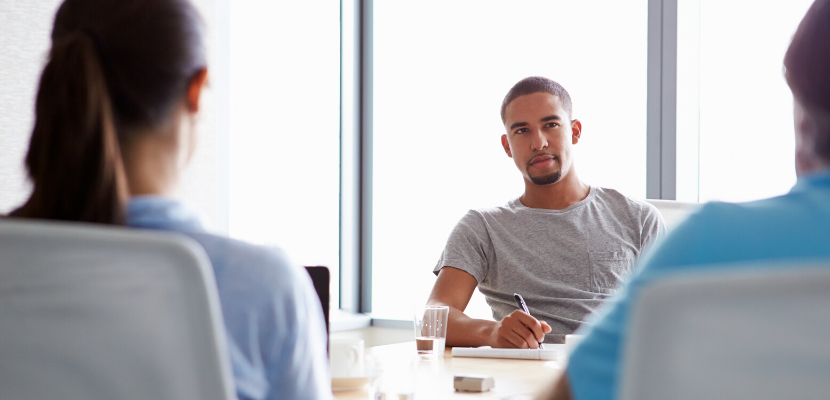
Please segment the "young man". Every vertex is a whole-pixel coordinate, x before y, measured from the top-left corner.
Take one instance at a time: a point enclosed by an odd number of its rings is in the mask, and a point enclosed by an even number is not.
[[[795,165],[798,181],[787,195],[741,204],[709,203],[679,226],[644,259],[638,273],[617,300],[611,303],[570,357],[566,373],[544,398],[567,399],[572,396],[579,400],[616,398],[619,389],[622,349],[632,302],[646,285],[671,275],[739,268],[748,261],[788,260],[785,264],[775,262],[771,265],[798,265],[800,260],[830,260],[830,142],[830,20],[830,0],[816,0],[799,26],[784,59],[785,76],[794,96]]]
[[[450,306],[447,345],[537,348],[540,342],[560,343],[582,323],[584,317],[597,307],[624,282],[633,262],[647,243],[665,230],[665,224],[656,208],[644,202],[631,199],[614,190],[589,186],[580,180],[575,169],[572,148],[583,134],[581,122],[572,118],[571,97],[561,85],[543,77],[529,77],[517,83],[507,94],[502,104],[501,113],[506,133],[500,137],[505,153],[512,158],[524,178],[525,192],[502,207],[468,212],[456,226],[434,271],[438,277],[427,303]],[[475,320],[463,313],[477,285],[486,297],[496,321]],[[513,294],[520,293],[526,301],[530,315],[518,310]]]

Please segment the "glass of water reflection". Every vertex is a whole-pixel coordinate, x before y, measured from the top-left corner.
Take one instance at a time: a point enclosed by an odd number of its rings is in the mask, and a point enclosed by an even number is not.
[[[443,357],[445,347],[447,331],[447,322],[449,310],[448,306],[425,306],[414,308],[414,326],[416,341],[416,345],[418,354],[427,355],[434,355]]]

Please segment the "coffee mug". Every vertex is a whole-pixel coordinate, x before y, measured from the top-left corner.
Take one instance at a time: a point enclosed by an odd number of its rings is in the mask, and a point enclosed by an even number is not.
[[[330,343],[330,367],[332,378],[340,378],[361,377],[365,375],[364,368],[364,341],[360,339],[333,339]]]

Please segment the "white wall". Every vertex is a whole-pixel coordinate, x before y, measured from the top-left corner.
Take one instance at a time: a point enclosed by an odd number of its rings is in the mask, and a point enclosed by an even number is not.
[[[11,0],[0,0],[0,214],[5,214],[24,202],[30,191],[23,163],[33,123],[34,100],[38,81],[50,44],[49,37],[54,16],[60,1],[56,0],[23,1]],[[201,12],[206,23],[210,73],[210,88],[206,91],[199,123],[199,144],[193,160],[183,177],[179,196],[203,215],[206,223],[218,231],[227,233],[227,94],[226,64],[227,44],[226,0],[195,0],[194,3]]]
[[[30,190],[29,185],[26,181],[23,160],[28,143],[33,119],[34,97],[39,74],[49,43],[49,34],[54,12],[59,2],[55,0],[28,2],[8,0],[0,0],[0,213],[6,213],[25,200]]]

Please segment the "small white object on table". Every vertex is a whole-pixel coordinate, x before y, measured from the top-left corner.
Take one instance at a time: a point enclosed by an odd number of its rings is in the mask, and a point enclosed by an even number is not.
[[[476,375],[469,374],[465,375],[454,375],[454,388],[459,391],[474,392],[487,392],[495,386],[494,379],[488,375]]]

